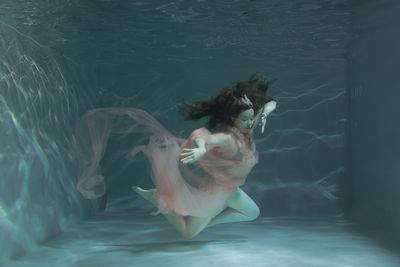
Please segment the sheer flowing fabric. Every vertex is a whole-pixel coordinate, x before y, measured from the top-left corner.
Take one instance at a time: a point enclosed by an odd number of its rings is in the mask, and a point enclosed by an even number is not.
[[[206,146],[211,134],[206,128],[201,128],[192,132],[188,139],[180,139],[170,133],[153,117],[143,110],[132,108],[103,108],[89,111],[82,116],[76,126],[76,132],[79,166],[77,188],[82,195],[90,200],[103,196],[106,190],[104,178],[98,171],[99,163],[104,153],[110,133],[129,134],[143,132],[149,133],[149,144],[133,147],[126,157],[128,159],[132,158],[139,152],[143,152],[149,160],[152,166],[150,175],[157,190],[157,213],[167,213],[173,211],[184,216],[214,217],[225,208],[226,204],[235,192],[238,186],[242,185],[252,168],[258,161],[258,154],[252,146],[252,136],[243,134],[237,129],[233,127],[225,127],[224,132],[231,135],[235,139],[236,149],[228,150],[221,147],[215,147],[207,150],[206,154],[194,164],[188,165],[180,163],[180,154],[183,148],[195,148],[194,139],[201,138],[205,140]]]

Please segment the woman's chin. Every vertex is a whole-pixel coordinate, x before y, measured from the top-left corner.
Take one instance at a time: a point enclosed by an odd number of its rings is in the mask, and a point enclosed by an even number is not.
[[[242,129],[238,129],[243,133],[244,133],[248,134],[251,133],[252,129],[253,128],[240,128]]]

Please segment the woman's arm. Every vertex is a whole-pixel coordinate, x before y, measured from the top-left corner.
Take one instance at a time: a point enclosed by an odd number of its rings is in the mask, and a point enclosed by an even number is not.
[[[262,134],[264,131],[265,126],[266,122],[266,119],[269,114],[272,113],[273,110],[275,110],[277,102],[273,100],[264,105],[264,106],[258,114],[256,115],[255,120],[253,127],[254,129],[256,125],[260,124],[260,125],[262,128]]]
[[[182,150],[181,156],[183,156],[181,162],[186,164],[195,162],[199,159],[206,153],[207,149],[209,150],[215,147],[222,147],[234,149],[235,147],[235,143],[233,139],[229,134],[221,133],[211,134],[209,140],[206,145],[205,140],[200,138],[195,139],[194,142],[197,148],[192,148],[190,149],[186,148]]]
[[[210,149],[214,147],[218,147],[231,148],[231,149],[235,148],[235,144],[234,140],[231,135],[223,133],[215,133],[217,134],[212,134],[208,143],[208,149]]]

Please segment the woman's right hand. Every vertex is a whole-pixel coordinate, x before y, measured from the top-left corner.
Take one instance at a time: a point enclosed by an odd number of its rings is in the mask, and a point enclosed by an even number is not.
[[[185,164],[190,164],[195,162],[201,158],[206,152],[206,150],[204,146],[201,147],[193,148],[192,149],[188,148],[184,148],[182,151],[181,156],[184,158],[181,158],[181,162]]]
[[[197,147],[195,148],[184,148],[182,151],[181,156],[183,156],[183,158],[181,160],[182,163],[187,164],[189,163],[190,164],[195,162],[203,156],[206,152],[205,142],[203,139],[199,138],[197,139],[195,139],[194,143],[195,143]]]

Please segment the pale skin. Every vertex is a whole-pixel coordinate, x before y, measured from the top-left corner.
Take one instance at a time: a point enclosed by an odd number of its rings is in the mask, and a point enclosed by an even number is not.
[[[218,224],[224,223],[255,220],[259,215],[260,212],[258,207],[250,197],[241,189],[237,187],[237,190],[233,197],[226,203],[228,208],[213,218],[204,218],[192,216],[185,217],[173,212],[163,214],[175,229],[186,239],[191,239],[200,233],[204,228]],[[234,126],[243,132],[248,133],[252,132],[256,125],[259,124],[263,134],[266,123],[266,118],[276,107],[276,101],[270,101],[262,108],[258,114],[254,115],[254,110],[250,108],[241,112],[238,117],[234,119]],[[181,155],[181,162],[185,164],[192,164],[201,158],[206,152],[205,141],[201,139],[195,139],[196,148],[183,149]],[[208,144],[208,149],[215,147],[224,147],[232,150],[236,149],[235,142],[230,135],[223,133],[216,133],[211,135]],[[132,189],[156,206],[156,199],[155,197],[156,189],[145,190],[139,187],[132,187]]]

